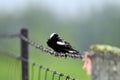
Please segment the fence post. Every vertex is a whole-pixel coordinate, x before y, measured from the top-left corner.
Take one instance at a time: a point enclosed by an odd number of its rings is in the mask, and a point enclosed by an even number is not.
[[[92,80],[120,80],[120,53],[118,54],[113,53],[109,52],[96,52],[95,50],[95,54],[92,58]]]
[[[29,75],[28,77],[29,73],[28,75],[28,68],[29,70],[28,66],[28,62],[26,62],[22,60],[22,65],[21,63],[22,70],[22,74],[21,72],[22,78],[22,80],[29,80]],[[28,60],[28,43],[27,43],[23,40],[21,38],[21,57],[22,57]],[[21,35],[26,36],[24,37],[28,38],[28,30],[24,28],[22,29],[21,30]]]

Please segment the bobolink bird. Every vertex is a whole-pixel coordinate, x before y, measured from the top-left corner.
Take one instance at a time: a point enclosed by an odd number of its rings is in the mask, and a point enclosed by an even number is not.
[[[66,53],[75,54],[79,54],[79,51],[78,51],[74,49],[72,49],[74,48],[70,45],[71,44],[66,41],[60,38],[58,34],[56,33],[52,33],[50,36],[50,37],[47,42],[47,45],[53,49],[55,51],[59,53]]]

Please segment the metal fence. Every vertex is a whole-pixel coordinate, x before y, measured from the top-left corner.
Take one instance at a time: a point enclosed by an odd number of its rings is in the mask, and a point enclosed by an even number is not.
[[[21,41],[21,55],[19,56],[15,54],[17,53],[14,53],[5,49],[0,48],[0,55],[6,55],[15,59],[17,60],[15,61],[19,61],[21,62],[19,66],[21,65],[21,71],[17,72],[20,73],[16,76],[20,75],[22,77],[19,79],[18,80],[29,80],[29,65],[31,65],[31,80],[38,79],[36,80],[64,80],[61,78],[64,78],[66,80],[76,80],[76,79],[70,76],[56,71],[37,63],[33,61],[30,61],[28,55],[28,45],[31,45],[36,48],[43,51],[43,52],[48,53],[55,56],[65,57],[67,55],[68,57],[81,59],[84,56],[80,54],[79,55],[66,53],[58,53],[48,48],[44,48],[43,46],[38,44],[39,43],[34,42],[29,39],[28,38],[28,30],[26,29],[21,29],[21,32],[17,34],[0,34],[0,38],[19,38]],[[37,78],[33,78],[37,76],[34,75],[35,68],[33,67],[37,67],[38,69],[37,73],[38,72]],[[51,74],[51,78],[51,79],[47,76],[50,76],[49,74]],[[44,78],[43,76],[44,74]],[[16,80],[18,79],[14,79]]]

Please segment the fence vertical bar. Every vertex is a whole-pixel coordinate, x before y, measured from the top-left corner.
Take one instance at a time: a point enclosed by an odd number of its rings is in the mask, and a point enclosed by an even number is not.
[[[29,75],[28,77],[29,73],[28,75],[28,68],[29,70],[28,66],[28,62],[26,62],[22,60],[22,65],[21,63],[22,70],[21,75],[22,73],[22,80],[29,80]],[[26,58],[24,59],[28,60],[28,43],[27,43],[23,40],[21,38],[21,57]],[[22,28],[21,31],[21,35],[26,36],[24,37],[28,38],[28,30],[26,28]]]

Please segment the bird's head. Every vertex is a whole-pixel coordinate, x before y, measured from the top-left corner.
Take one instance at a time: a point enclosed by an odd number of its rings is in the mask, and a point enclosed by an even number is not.
[[[52,33],[50,36],[50,38],[58,38],[59,37],[57,33]]]

